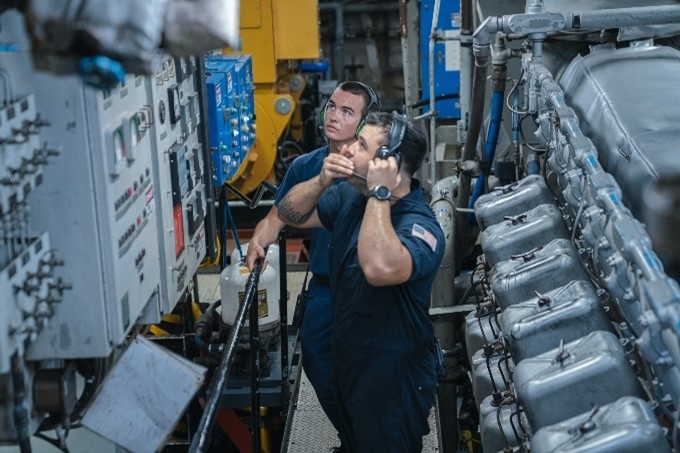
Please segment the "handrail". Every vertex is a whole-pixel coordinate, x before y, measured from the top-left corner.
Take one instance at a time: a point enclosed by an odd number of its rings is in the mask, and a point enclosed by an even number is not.
[[[262,259],[256,262],[253,270],[246,283],[243,303],[239,307],[233,327],[229,335],[217,372],[208,389],[209,398],[198,426],[197,432],[192,441],[189,448],[189,452],[207,452],[210,442],[210,435],[215,422],[215,417],[219,402],[227,382],[230,370],[247,313],[256,298],[260,276],[262,269]],[[253,426],[253,437],[259,439],[259,427]],[[250,351],[257,355],[259,351]]]

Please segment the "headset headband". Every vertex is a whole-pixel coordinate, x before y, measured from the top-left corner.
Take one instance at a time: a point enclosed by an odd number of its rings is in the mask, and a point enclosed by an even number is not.
[[[396,149],[400,146],[404,138],[407,124],[407,117],[393,110],[392,115],[392,124],[390,130],[389,152],[394,153]]]

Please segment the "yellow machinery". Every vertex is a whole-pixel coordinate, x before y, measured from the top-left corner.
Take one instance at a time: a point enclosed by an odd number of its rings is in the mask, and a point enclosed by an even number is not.
[[[252,192],[263,180],[272,178],[277,151],[277,143],[298,109],[298,101],[306,85],[305,79],[297,70],[297,60],[319,58],[318,0],[248,0],[240,3],[240,27],[242,46],[238,53],[252,54],[255,107],[257,126],[256,139],[252,148],[230,182],[242,193]],[[225,49],[225,53],[236,53],[230,49]]]

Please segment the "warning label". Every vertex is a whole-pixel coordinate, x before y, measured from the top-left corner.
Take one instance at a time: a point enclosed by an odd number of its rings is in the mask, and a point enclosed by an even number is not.
[[[258,290],[256,303],[258,304],[258,318],[266,318],[269,314],[268,310],[267,293],[267,289]],[[245,292],[239,292],[238,294],[239,306],[243,303]]]

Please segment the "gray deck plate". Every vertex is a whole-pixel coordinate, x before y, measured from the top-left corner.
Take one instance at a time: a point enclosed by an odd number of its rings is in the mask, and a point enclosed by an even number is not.
[[[335,430],[323,411],[319,404],[312,386],[305,374],[302,373],[296,408],[293,413],[291,430],[287,449],[287,453],[317,453],[330,452],[332,448],[338,446],[339,442]],[[423,453],[434,453],[439,452],[437,433],[437,427],[434,409],[429,417],[430,433],[423,438]]]

